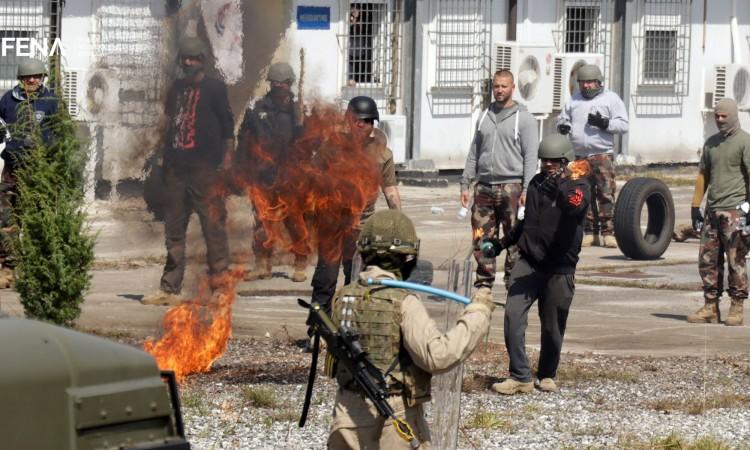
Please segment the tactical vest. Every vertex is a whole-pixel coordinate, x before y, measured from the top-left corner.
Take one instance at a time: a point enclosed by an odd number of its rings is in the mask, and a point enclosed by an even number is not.
[[[332,318],[335,325],[339,326],[344,325],[358,332],[361,345],[368,354],[370,360],[385,376],[390,395],[402,395],[408,407],[430,400],[431,386],[431,375],[420,368],[414,363],[403,345],[400,329],[402,302],[409,293],[405,290],[378,286],[364,286],[356,283],[343,288],[334,300]],[[338,367],[334,375],[342,388],[356,390],[350,373],[346,369]]]

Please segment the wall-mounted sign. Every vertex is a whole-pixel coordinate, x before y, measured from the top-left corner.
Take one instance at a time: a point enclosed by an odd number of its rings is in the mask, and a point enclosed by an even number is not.
[[[297,29],[318,30],[330,30],[330,7],[297,6]]]

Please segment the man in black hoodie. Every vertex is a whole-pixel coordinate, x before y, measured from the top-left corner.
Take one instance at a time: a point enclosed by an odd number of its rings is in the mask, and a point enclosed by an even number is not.
[[[488,254],[496,254],[512,245],[518,245],[520,257],[511,271],[504,323],[505,342],[509,353],[509,379],[491,386],[496,392],[507,395],[533,390],[534,384],[525,349],[525,334],[529,309],[537,299],[542,328],[540,358],[537,372],[538,388],[543,391],[557,391],[554,380],[559,362],[566,322],[574,291],[574,275],[580,252],[585,214],[590,201],[590,190],[588,176],[590,169],[585,159],[568,166],[575,158],[572,146],[563,135],[549,135],[541,142],[538,153],[541,160],[542,171],[531,179],[527,193],[525,218],[500,240],[494,239],[483,242],[482,250]]]

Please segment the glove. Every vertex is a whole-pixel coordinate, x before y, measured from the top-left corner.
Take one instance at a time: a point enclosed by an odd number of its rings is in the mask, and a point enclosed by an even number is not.
[[[493,258],[500,254],[504,248],[503,244],[498,238],[492,237],[483,240],[480,246],[480,249],[483,255],[488,258]]]
[[[562,135],[566,135],[570,132],[571,128],[571,126],[566,124],[561,124],[557,125],[557,127],[558,132]]]
[[[549,176],[544,179],[539,185],[539,190],[545,195],[553,199],[555,199],[558,193],[559,188],[559,184],[562,178],[558,175],[554,176]]]
[[[493,300],[491,289],[484,287],[478,290],[472,295],[471,300],[472,304],[477,303],[482,304],[486,306],[490,309],[490,313],[492,313],[496,307],[496,305]]]
[[[607,130],[609,123],[609,118],[602,116],[600,112],[597,112],[596,115],[589,113],[588,118],[588,124],[599,128],[603,130]]]
[[[696,232],[700,232],[703,226],[704,218],[701,212],[699,207],[691,207],[691,218],[693,230]]]

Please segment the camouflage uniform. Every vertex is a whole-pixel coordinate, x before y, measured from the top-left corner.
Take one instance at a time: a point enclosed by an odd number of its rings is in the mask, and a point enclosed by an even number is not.
[[[585,232],[588,234],[594,234],[601,233],[602,236],[613,235],[614,231],[613,218],[614,214],[616,185],[615,178],[615,171],[612,154],[595,154],[586,158],[592,169],[592,173],[589,178],[591,185],[592,200],[586,215]]]
[[[718,301],[723,291],[724,269],[725,254],[729,273],[727,294],[734,299],[745,299],[748,295],[748,284],[746,272],[746,263],[747,245],[746,240],[736,228],[739,217],[738,211],[710,211],[707,215],[701,236],[699,255],[699,272],[702,279],[705,299],[710,302]]]
[[[497,237],[501,226],[505,236],[516,224],[519,198],[522,194],[522,185],[518,183],[499,184],[489,185],[480,182],[476,184],[472,209],[472,222],[474,256],[478,264],[475,286],[491,288],[495,280],[496,266],[496,258],[489,258],[483,255],[479,248],[480,241],[485,237]],[[507,249],[504,268],[504,282],[507,287],[511,270],[518,256],[518,250],[515,245]]]

